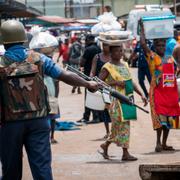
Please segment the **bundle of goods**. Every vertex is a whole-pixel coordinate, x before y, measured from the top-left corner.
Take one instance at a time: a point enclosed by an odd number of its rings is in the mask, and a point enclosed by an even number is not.
[[[144,26],[146,39],[154,39],[165,38],[169,38],[174,36],[173,29],[174,31],[174,24],[175,16],[173,15],[170,15],[168,16],[149,17],[144,17],[142,18]]]
[[[112,46],[114,45],[115,46],[126,42],[132,39],[131,33],[128,31],[109,31],[107,32],[103,32],[99,33],[99,37],[98,39],[102,42],[106,44],[108,44]]]
[[[104,32],[114,30],[121,30],[121,26],[120,23],[119,23],[115,20],[117,19],[113,14],[112,12],[107,12],[102,15],[98,17],[98,19],[100,22],[92,27],[91,30],[92,34],[99,34],[100,32]]]

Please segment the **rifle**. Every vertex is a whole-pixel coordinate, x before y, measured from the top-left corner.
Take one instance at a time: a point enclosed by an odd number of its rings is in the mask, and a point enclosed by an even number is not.
[[[111,96],[116,98],[119,99],[120,102],[126,104],[134,106],[143,111],[147,113],[149,113],[149,111],[148,111],[143,108],[139,106],[133,102],[127,97],[123,95],[114,89],[109,85],[103,81],[98,78],[97,76],[93,77],[90,77],[86,75],[80,71],[73,67],[69,65],[67,65],[66,68],[66,70],[68,70],[78,75],[84,79],[88,81],[94,81],[100,84],[102,86],[97,90],[100,91],[102,93],[104,93],[109,92],[107,93],[111,95]]]

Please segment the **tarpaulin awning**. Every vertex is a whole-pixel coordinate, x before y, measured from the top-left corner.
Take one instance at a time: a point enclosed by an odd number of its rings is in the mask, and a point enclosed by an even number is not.
[[[91,28],[91,26],[82,25],[80,26],[64,26],[60,27],[60,30],[63,31],[84,31],[82,30],[86,31],[89,31]]]
[[[36,25],[38,25],[46,27],[50,27],[54,26],[63,25],[68,23],[72,23],[76,21],[75,20],[70,18],[66,18],[58,16],[38,16],[34,18],[33,18],[29,20],[28,20],[27,24]]]
[[[71,23],[75,22],[75,20],[71,18],[66,18],[58,16],[39,16],[35,18],[37,19],[51,23],[62,24],[67,23]]]
[[[78,19],[76,20],[78,23],[91,24],[95,24],[99,23],[99,20],[97,19]]]

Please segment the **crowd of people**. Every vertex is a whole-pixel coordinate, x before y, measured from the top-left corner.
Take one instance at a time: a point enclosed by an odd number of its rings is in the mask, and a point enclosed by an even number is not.
[[[138,57],[138,80],[143,92],[139,88],[134,81],[130,71],[128,63],[124,61],[124,47],[120,41],[115,43],[112,39],[102,39],[97,43],[94,35],[90,34],[86,35],[85,44],[82,43],[81,38],[76,35],[72,38],[65,38],[63,42],[58,40],[52,35],[46,32],[39,32],[34,34],[29,41],[28,50],[23,46],[27,39],[24,27],[21,23],[15,20],[9,20],[2,23],[1,27],[2,41],[6,52],[0,58],[0,81],[3,90],[0,91],[0,98],[1,102],[0,107],[0,120],[1,124],[0,129],[0,158],[2,165],[2,180],[22,179],[22,167],[23,145],[25,147],[32,173],[34,179],[45,179],[49,180],[53,179],[51,168],[51,150],[50,143],[57,143],[54,137],[55,119],[60,118],[58,102],[59,88],[59,81],[62,81],[72,86],[72,95],[77,91],[78,95],[82,93],[80,86],[85,87],[84,99],[86,99],[87,90],[96,91],[102,85],[94,81],[87,81],[80,77],[76,74],[65,70],[67,64],[81,71],[86,75],[92,77],[96,76],[117,91],[134,101],[134,91],[140,96],[145,107],[150,101],[151,115],[153,127],[157,134],[155,149],[156,152],[167,151],[174,151],[173,146],[167,145],[167,139],[169,134],[169,130],[173,128],[180,128],[179,116],[180,114],[178,90],[176,81],[179,71],[180,47],[173,38],[169,39],[157,39],[153,41],[147,41],[145,38],[143,24],[144,23],[140,22],[141,29],[140,40],[137,44],[132,55],[129,57],[131,61]],[[77,122],[82,123],[93,123],[104,122],[105,128],[105,142],[100,145],[101,151],[98,152],[106,159],[109,159],[108,149],[111,143],[114,143],[123,150],[122,157],[122,161],[136,161],[138,158],[130,154],[129,150],[130,132],[130,121],[138,118],[135,106],[131,106],[120,102],[117,98],[111,97],[111,104],[106,106],[103,111],[98,111],[84,106],[84,110],[83,117]],[[146,88],[144,82],[146,76],[150,86],[150,91]],[[58,59],[53,60],[53,53],[58,50]],[[62,60],[63,68],[58,65]],[[90,122],[90,116],[92,112],[92,119]]]

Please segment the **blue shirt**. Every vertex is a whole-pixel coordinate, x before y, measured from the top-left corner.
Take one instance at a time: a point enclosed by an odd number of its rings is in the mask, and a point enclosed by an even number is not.
[[[143,49],[140,44],[140,42],[138,42],[134,50],[134,52],[139,54],[138,59],[138,66],[139,68],[148,67],[148,63],[147,63],[145,55]],[[152,42],[148,40],[147,42],[146,42],[148,47],[152,50],[153,49],[153,45]]]
[[[62,71],[58,65],[52,61],[52,59],[42,54],[41,53],[41,57],[40,55],[42,62],[43,60],[43,68],[44,72],[47,76],[51,76],[53,78],[57,79],[60,75]]]
[[[177,43],[175,39],[173,38],[168,38],[166,42],[166,47],[165,56],[172,56],[173,52],[174,49]]]

